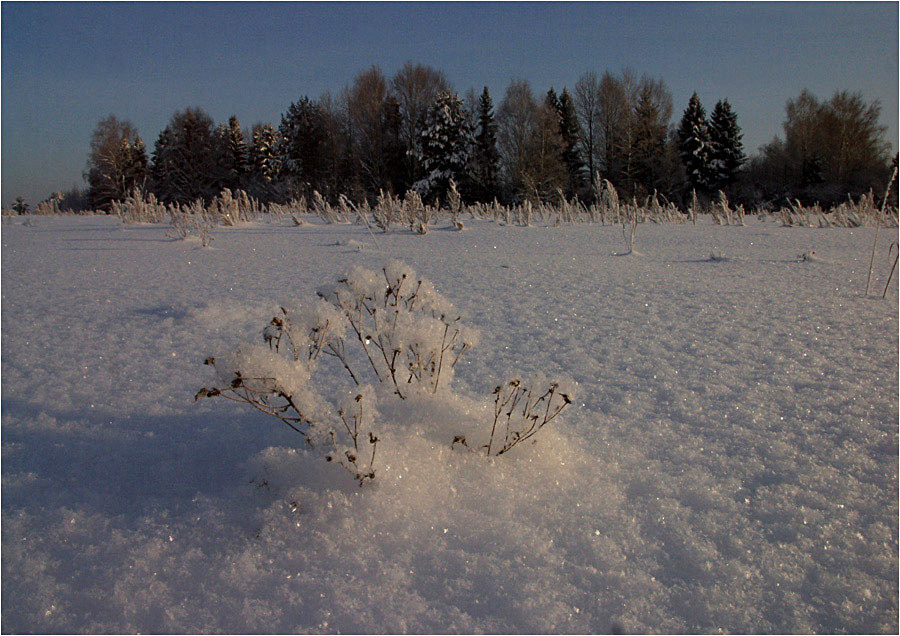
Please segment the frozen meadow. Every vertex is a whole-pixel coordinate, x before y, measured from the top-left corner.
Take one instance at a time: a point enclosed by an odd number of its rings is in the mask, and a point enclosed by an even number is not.
[[[887,246],[898,231],[881,229],[870,297],[863,296],[874,229],[783,227],[779,220],[748,217],[744,226],[642,223],[636,229],[635,252],[627,255],[621,227],[596,224],[520,227],[466,218],[463,232],[441,223],[422,236],[405,229],[371,233],[362,225],[328,224],[310,215],[301,227],[280,216],[213,230],[211,247],[168,237],[166,225],[122,225],[114,216],[14,218],[2,225],[2,632],[494,632],[898,632],[898,280],[881,300],[888,269]],[[435,394],[385,403],[379,414],[378,477],[361,488],[341,467],[303,451],[300,436],[273,418],[229,401],[193,398],[214,376],[203,360],[247,340],[261,343],[261,330],[283,305],[312,300],[316,289],[361,266],[376,271],[398,258],[428,279],[480,332],[480,343],[457,364],[452,385]],[[530,441],[497,458],[450,447],[455,433],[491,426],[491,389],[507,378],[537,373],[577,382],[576,402]],[[327,396],[343,370],[323,363],[322,392]]]

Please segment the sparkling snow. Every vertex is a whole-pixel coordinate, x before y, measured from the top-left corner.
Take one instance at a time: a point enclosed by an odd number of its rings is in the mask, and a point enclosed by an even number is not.
[[[874,229],[786,228],[774,220],[749,219],[746,227],[641,224],[628,256],[620,227],[585,225],[521,228],[468,219],[463,233],[440,224],[423,237],[399,228],[385,234],[309,218],[301,228],[276,220],[214,230],[212,248],[168,238],[164,226],[127,226],[107,217],[37,218],[28,226],[15,219],[2,225],[2,632],[15,632],[712,632],[882,632],[898,631],[898,299],[896,283],[881,300],[893,232],[882,231],[871,296],[863,297]],[[339,467],[303,453],[298,435],[276,420],[226,400],[192,400],[212,376],[202,360],[260,335],[280,306],[302,305],[356,266],[377,271],[397,258],[415,268],[481,332],[480,342],[457,366],[451,392],[380,407],[378,478],[362,489]],[[538,434],[535,441],[495,459],[449,447],[454,434],[490,426],[489,394],[497,381],[537,373],[571,378],[578,386],[576,404]]]

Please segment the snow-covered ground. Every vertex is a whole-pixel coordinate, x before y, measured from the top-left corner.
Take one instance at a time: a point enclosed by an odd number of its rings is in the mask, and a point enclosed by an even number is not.
[[[113,218],[85,217],[4,221],[2,237],[2,631],[7,632],[784,632],[898,632],[898,298],[896,286],[881,300],[893,231],[882,231],[871,297],[863,296],[874,229],[785,228],[773,220],[749,219],[747,227],[640,225],[633,254],[625,255],[621,228],[596,225],[518,228],[467,219],[462,233],[438,226],[422,237],[401,229],[372,236],[361,226],[265,222],[214,231],[213,248],[167,238],[165,226],[122,226]],[[315,289],[361,266],[377,269],[398,258],[426,277],[481,331],[480,344],[458,364],[452,395],[390,406],[381,413],[378,478],[361,489],[338,467],[297,451],[299,436],[274,419],[223,399],[192,400],[213,376],[202,360],[238,342],[255,340],[281,304],[311,300]],[[577,403],[517,452],[490,459],[449,446],[458,423],[482,416],[495,380],[534,372],[568,376],[578,383]]]

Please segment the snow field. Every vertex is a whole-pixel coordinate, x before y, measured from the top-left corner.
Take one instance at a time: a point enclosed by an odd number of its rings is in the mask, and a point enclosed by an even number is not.
[[[885,299],[863,297],[873,229],[787,228],[750,218],[747,227],[639,225],[633,254],[627,254],[620,227],[592,225],[519,228],[467,220],[464,233],[437,226],[423,237],[401,230],[371,235],[360,226],[264,223],[215,230],[211,249],[166,238],[164,226],[121,226],[113,218],[36,218],[33,226],[2,225],[3,631],[186,632],[606,632],[613,628],[643,632],[897,632],[898,309],[896,288]],[[361,490],[342,469],[297,451],[300,438],[277,420],[224,400],[191,401],[196,390],[212,381],[203,358],[255,340],[279,306],[312,301],[315,290],[360,266],[377,270],[396,258],[415,268],[481,332],[480,343],[458,363],[450,392],[380,405],[378,478]],[[449,448],[453,434],[488,434],[494,385],[518,374],[569,375],[578,385],[576,404],[526,444],[497,459]],[[318,390],[334,396],[344,380],[337,364]],[[882,290],[889,263],[877,258],[873,289]]]

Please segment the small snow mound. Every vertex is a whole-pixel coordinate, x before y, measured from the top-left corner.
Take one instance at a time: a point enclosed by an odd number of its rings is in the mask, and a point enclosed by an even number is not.
[[[798,260],[801,262],[820,262],[822,259],[818,256],[814,250],[810,250],[798,256]]]
[[[366,243],[358,241],[354,239],[349,239],[345,240],[339,240],[335,242],[334,246],[340,246],[349,248],[354,250],[360,252],[369,247]]]

